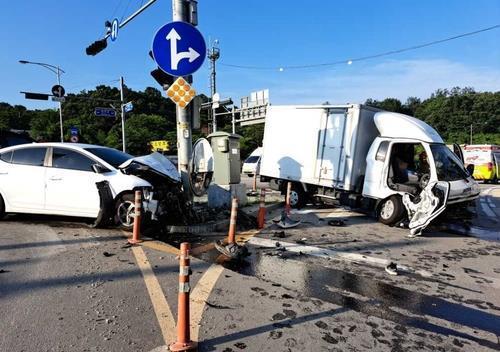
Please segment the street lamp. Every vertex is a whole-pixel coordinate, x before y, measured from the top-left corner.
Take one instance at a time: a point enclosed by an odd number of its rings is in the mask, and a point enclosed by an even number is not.
[[[33,62],[24,60],[19,60],[19,63],[24,64],[31,64],[41,66],[47,69],[56,74],[57,78],[57,84],[60,85],[61,83],[60,77],[62,73],[66,73],[58,66],[56,66],[49,64],[37,62]],[[59,101],[59,105],[60,125],[60,136],[61,142],[64,142],[63,126],[62,107],[62,103],[63,102]]]

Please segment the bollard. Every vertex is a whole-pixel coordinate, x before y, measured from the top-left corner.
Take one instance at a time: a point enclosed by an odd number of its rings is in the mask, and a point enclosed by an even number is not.
[[[260,196],[260,204],[258,213],[257,220],[258,229],[262,229],[264,228],[265,220],[265,215],[266,211],[265,204],[265,188],[263,189],[261,189]]]
[[[180,266],[179,277],[178,309],[177,326],[177,341],[169,345],[169,351],[197,351],[197,343],[190,340],[190,310],[189,303],[190,287],[189,283],[190,269],[190,261],[189,257],[190,251],[190,244],[186,242],[182,242],[180,247],[179,266]]]
[[[287,185],[286,199],[285,204],[285,211],[287,215],[290,215],[291,208],[290,203],[290,196],[291,192],[292,184],[291,182],[288,182]]]
[[[142,242],[141,238],[140,240],[141,234],[140,232],[141,230],[142,197],[142,193],[140,190],[136,190],[138,191],[135,191],[135,211],[133,229],[133,235],[131,239],[128,239],[128,242],[132,244],[136,244]]]
[[[238,200],[235,196],[232,200],[229,231],[227,244],[235,244],[235,237],[237,220],[238,204]]]

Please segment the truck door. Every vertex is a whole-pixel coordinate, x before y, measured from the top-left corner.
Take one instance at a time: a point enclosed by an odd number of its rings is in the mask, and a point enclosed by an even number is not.
[[[319,180],[338,181],[342,179],[345,162],[344,147],[344,136],[346,120],[346,110],[329,110],[324,125],[323,123],[324,129],[320,131],[320,136],[319,141],[320,149],[318,154],[319,162],[317,165],[316,175],[318,176]]]
[[[462,150],[459,145],[455,143],[454,145],[453,143],[453,151],[461,161],[463,165],[464,163],[464,156]]]
[[[450,186],[449,182],[441,181],[431,182],[423,189],[418,198],[413,198],[407,193],[402,196],[403,203],[408,213],[410,234],[414,235],[418,235],[422,232],[424,228],[428,226],[430,222],[438,216],[445,210],[447,203],[449,194]]]

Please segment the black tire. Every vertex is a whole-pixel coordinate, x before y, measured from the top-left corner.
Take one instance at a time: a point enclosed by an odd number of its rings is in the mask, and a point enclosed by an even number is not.
[[[117,198],[115,205],[115,210],[114,217],[115,225],[121,229],[127,231],[133,231],[133,224],[134,220],[133,216],[135,212],[135,198],[134,194],[130,193],[126,193]]]
[[[307,194],[304,191],[302,185],[296,183],[292,183],[291,191],[290,196],[290,206],[293,208],[301,208],[305,205],[307,204],[308,198]],[[286,188],[286,182],[284,182],[285,186]],[[285,194],[286,196],[286,192],[285,190]]]
[[[3,199],[1,195],[0,196],[0,220],[4,218],[5,216],[5,204]]]
[[[254,176],[254,174],[247,174],[248,177],[253,178]]]
[[[404,216],[405,210],[400,196],[394,195],[382,201],[379,205],[377,213],[378,221],[384,224],[389,225],[393,225],[402,220]]]

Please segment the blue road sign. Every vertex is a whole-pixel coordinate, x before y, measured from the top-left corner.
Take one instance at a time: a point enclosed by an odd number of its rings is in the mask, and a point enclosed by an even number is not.
[[[71,136],[78,136],[79,132],[78,128],[73,126],[70,128],[70,132]]]
[[[102,117],[112,117],[112,118],[116,117],[116,112],[114,109],[110,108],[97,107],[94,111],[95,116]]]
[[[129,112],[133,110],[133,103],[131,102],[127,102],[129,103],[124,104],[124,108],[125,112]]]
[[[110,37],[112,41],[115,41],[117,39],[119,27],[119,23],[118,19],[115,18],[112,22]]]
[[[193,26],[185,22],[172,22],[165,25],[158,30],[153,40],[153,45],[152,50],[155,61],[162,70],[173,76],[183,76],[191,74],[198,70],[203,64],[206,55],[206,46],[205,41],[201,33]]]

